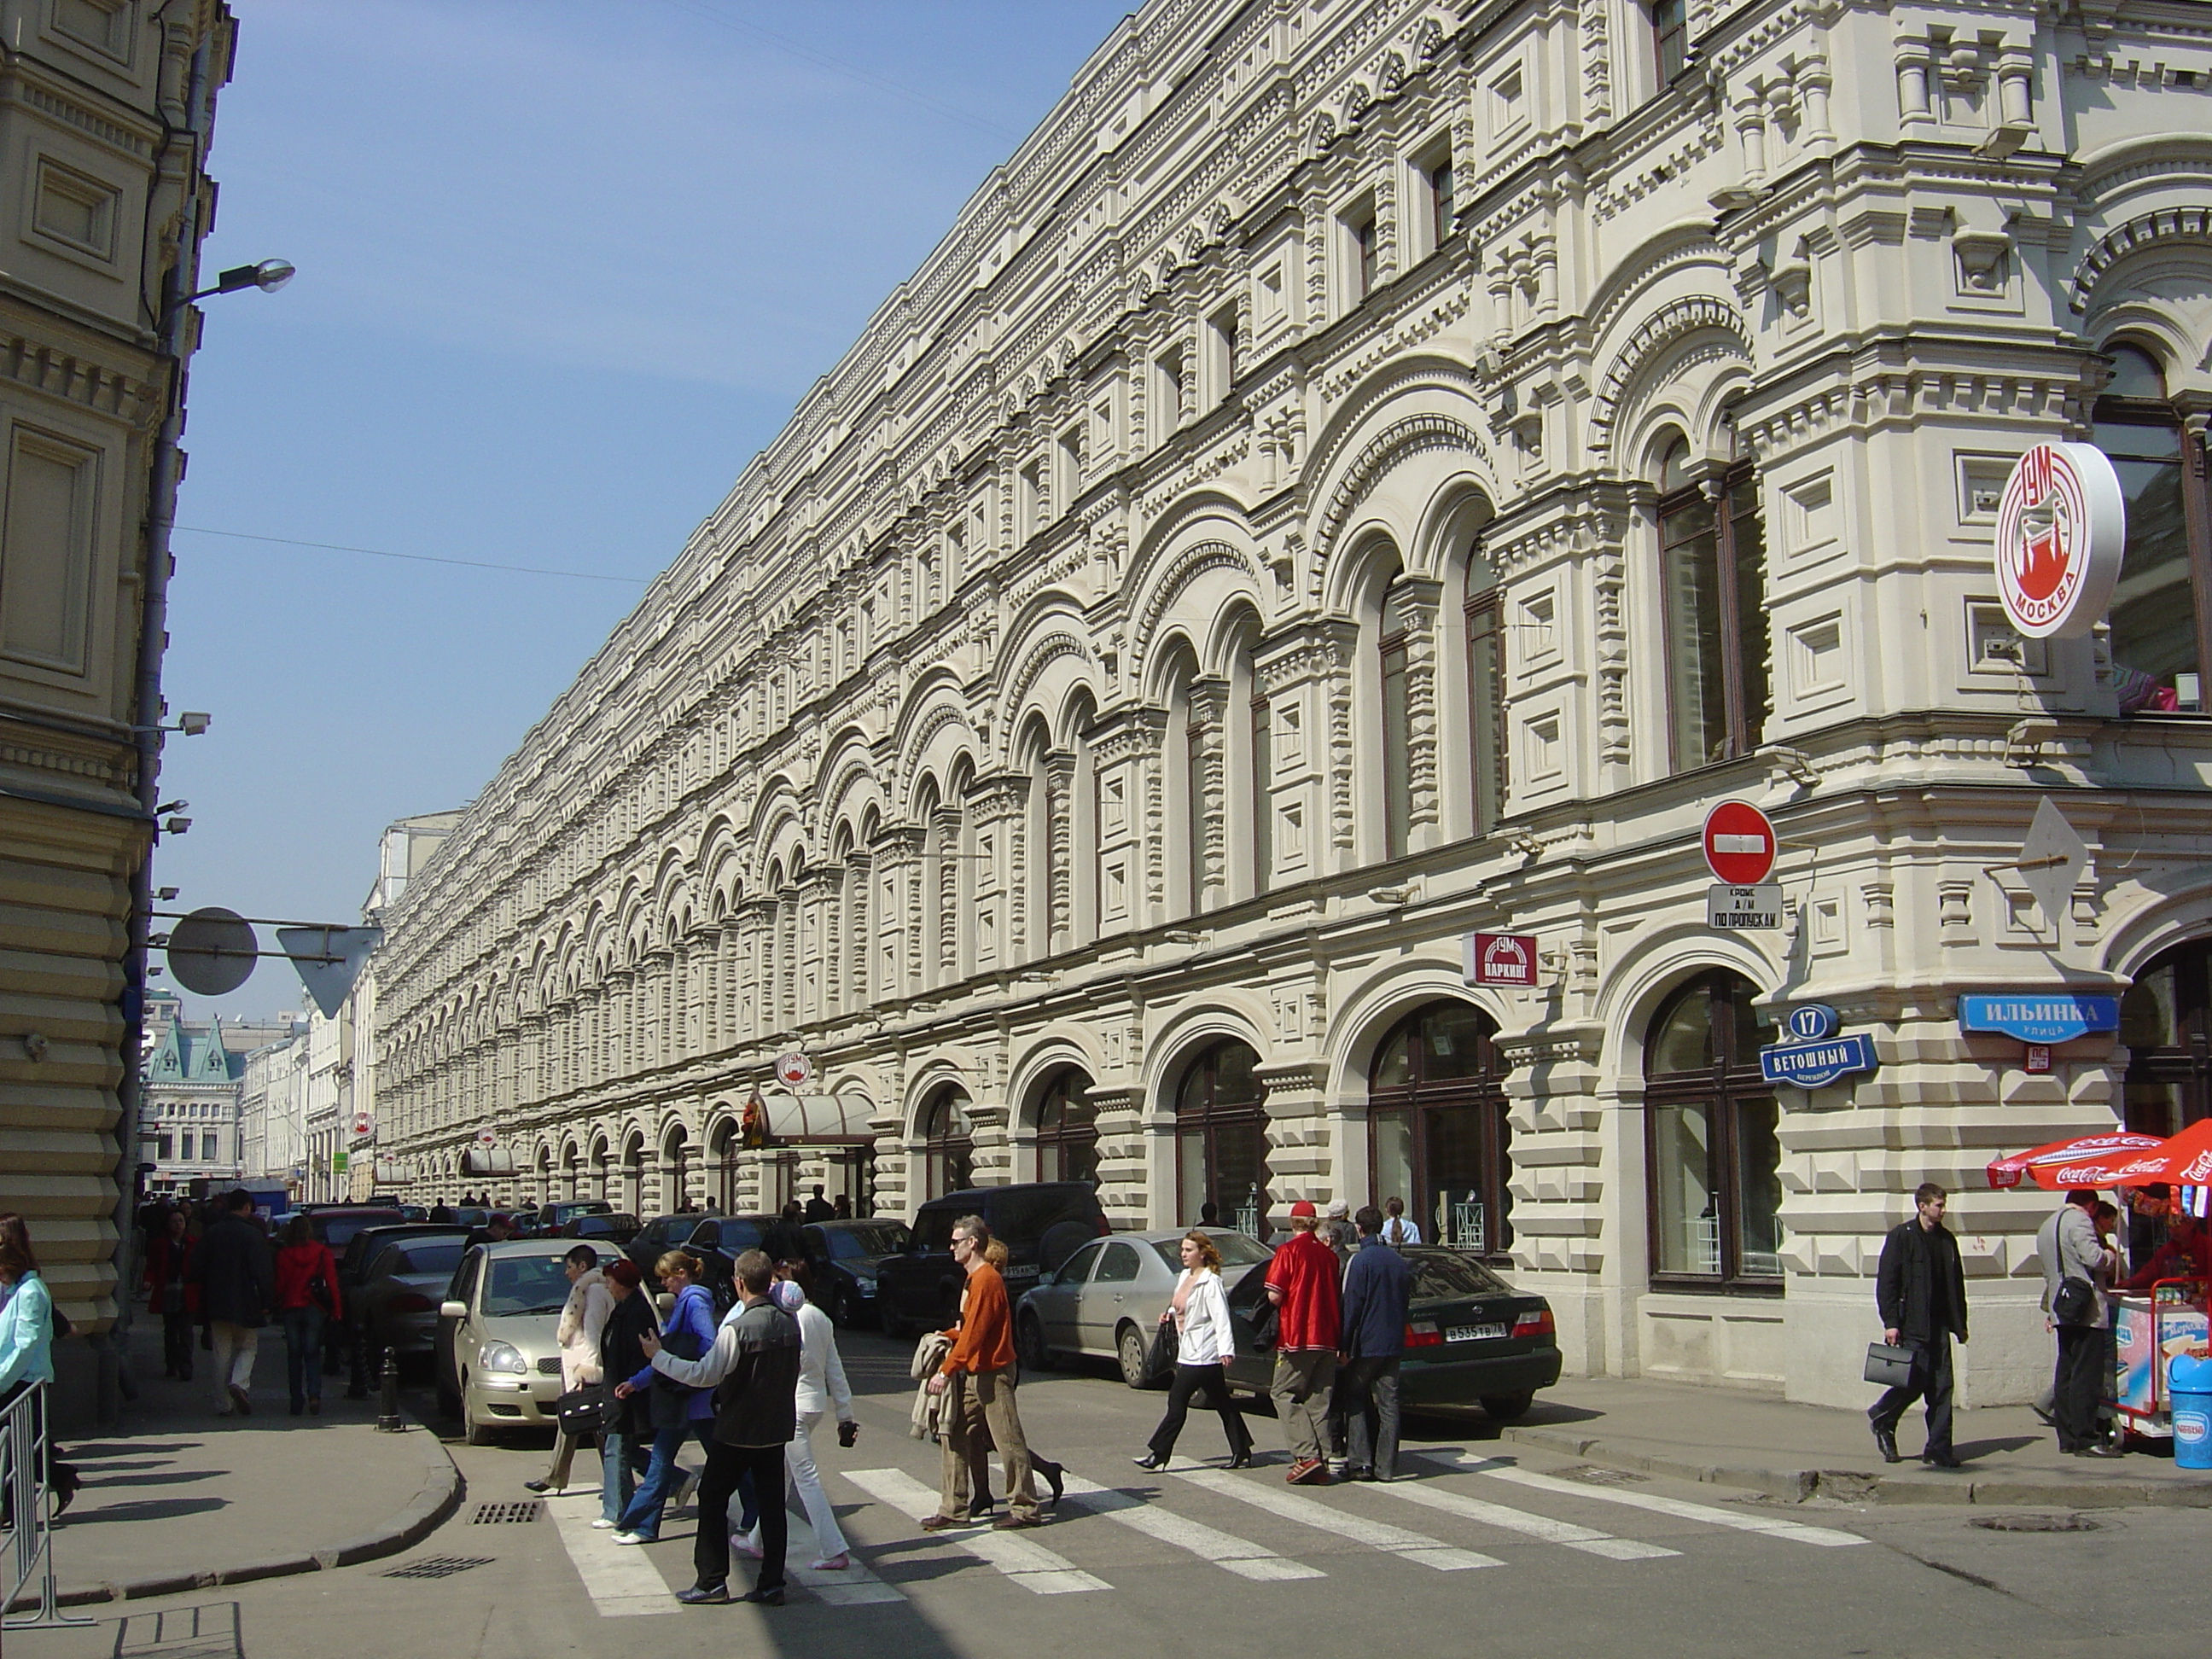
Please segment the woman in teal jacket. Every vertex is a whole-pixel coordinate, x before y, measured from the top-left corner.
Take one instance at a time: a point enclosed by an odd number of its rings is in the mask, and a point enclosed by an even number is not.
[[[40,1274],[26,1224],[19,1213],[0,1213],[0,1406],[3,1406],[35,1382],[52,1381],[53,1308],[51,1294]],[[56,1515],[67,1508],[80,1483],[74,1469],[55,1461],[53,1446],[43,1424],[40,1425],[49,1480],[57,1496]]]

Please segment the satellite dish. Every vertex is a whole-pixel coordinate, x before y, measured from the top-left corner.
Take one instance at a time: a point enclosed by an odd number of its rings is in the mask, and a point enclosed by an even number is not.
[[[188,915],[169,932],[166,962],[178,983],[191,992],[205,996],[222,995],[240,987],[252,973],[258,956],[258,939],[250,925],[234,912],[221,907],[204,907]]]

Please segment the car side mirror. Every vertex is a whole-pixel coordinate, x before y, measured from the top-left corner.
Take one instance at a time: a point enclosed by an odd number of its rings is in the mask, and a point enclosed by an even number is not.
[[[441,1319],[462,1320],[467,1316],[467,1308],[464,1302],[457,1300],[445,1300],[440,1306],[439,1313]]]

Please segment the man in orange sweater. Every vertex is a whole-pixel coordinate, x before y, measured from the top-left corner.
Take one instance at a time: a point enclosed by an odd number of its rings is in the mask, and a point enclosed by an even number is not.
[[[926,1532],[966,1527],[971,1492],[987,1489],[988,1449],[995,1443],[1004,1467],[1009,1514],[994,1524],[996,1530],[1024,1529],[1043,1524],[1034,1488],[1031,1462],[1016,1406],[1012,1370],[1015,1362],[1011,1311],[1003,1278],[986,1260],[988,1229],[981,1217],[970,1215],[954,1222],[951,1254],[968,1275],[964,1308],[943,1367],[927,1383],[931,1393],[946,1395],[941,1420],[942,1470],[939,1512],[920,1522]]]

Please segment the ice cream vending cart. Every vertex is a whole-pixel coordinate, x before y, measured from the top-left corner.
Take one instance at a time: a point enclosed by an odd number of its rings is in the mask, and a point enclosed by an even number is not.
[[[2146,1291],[2114,1292],[2110,1300],[2116,1358],[2113,1407],[2125,1433],[2145,1438],[2170,1439],[2172,1432],[2166,1367],[2172,1358],[2183,1354],[2208,1354],[2208,1309],[2205,1282],[2194,1278],[2159,1280]]]

